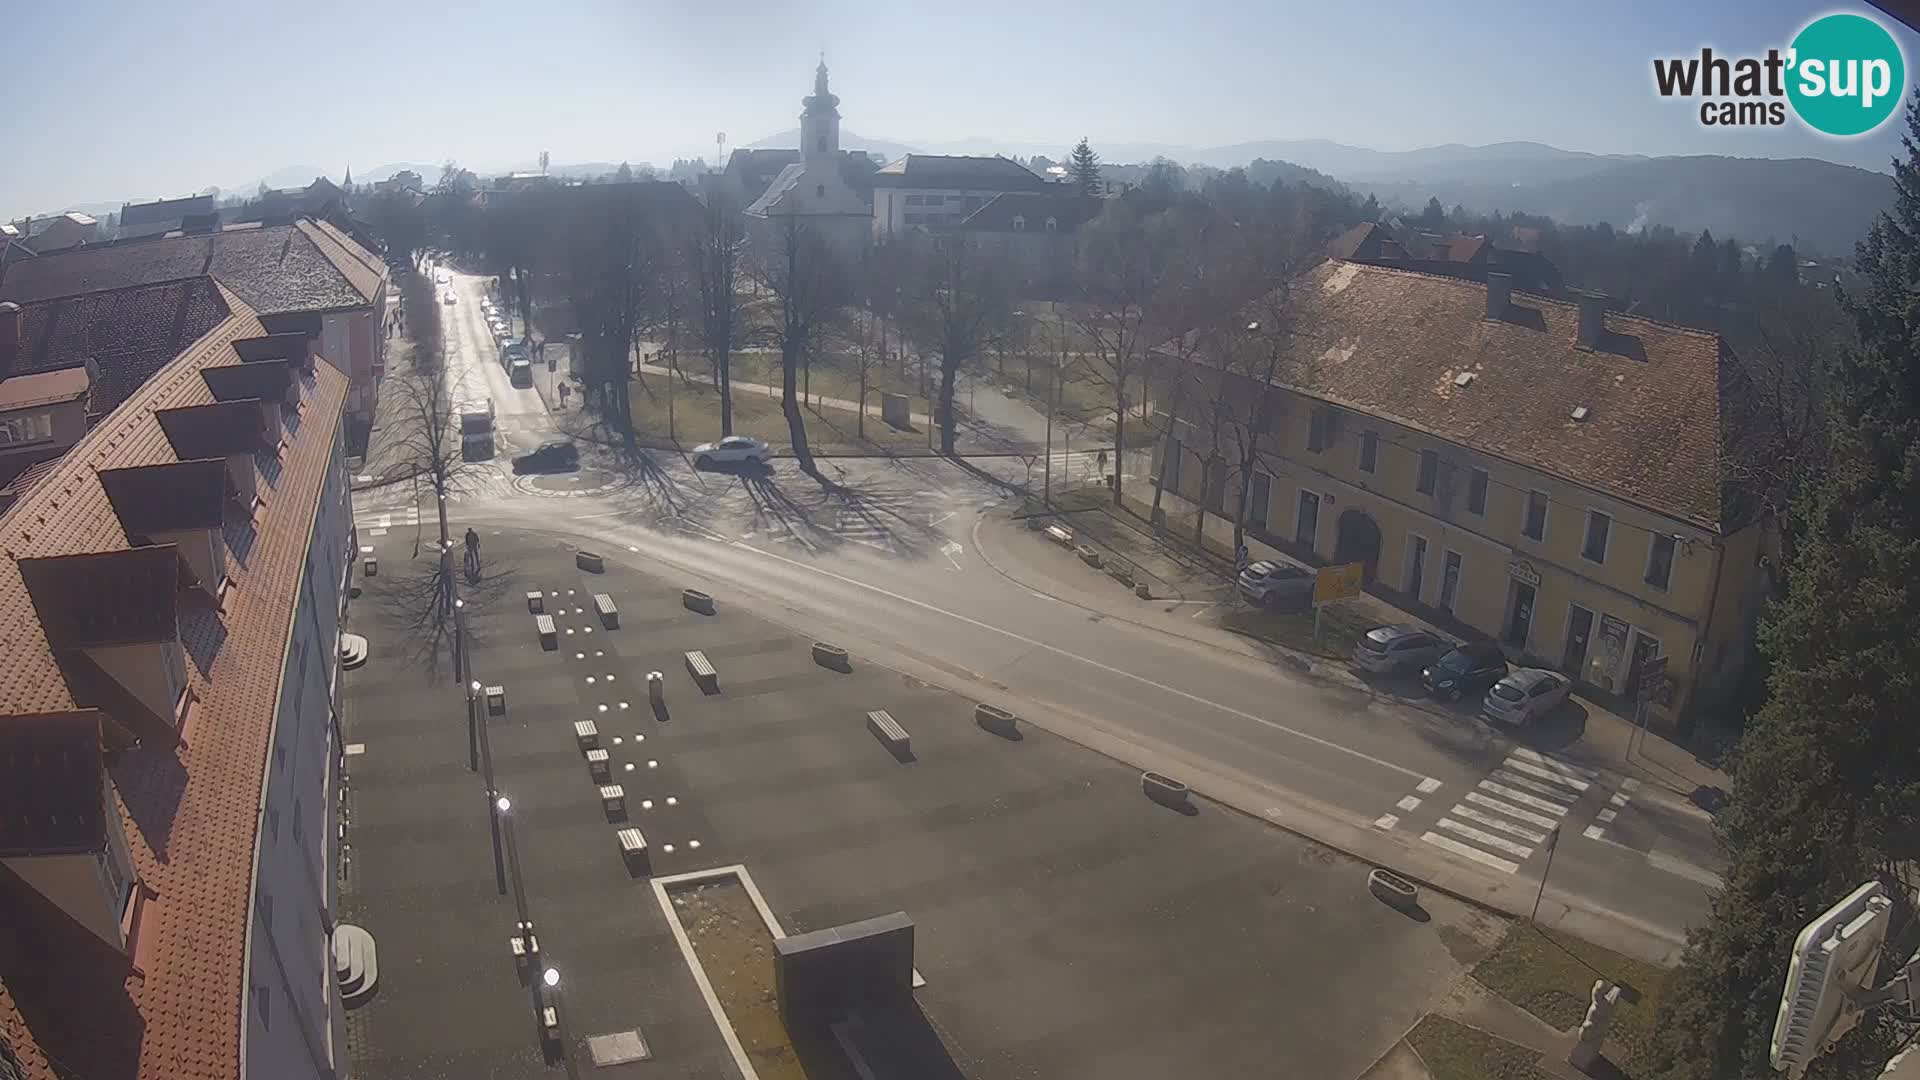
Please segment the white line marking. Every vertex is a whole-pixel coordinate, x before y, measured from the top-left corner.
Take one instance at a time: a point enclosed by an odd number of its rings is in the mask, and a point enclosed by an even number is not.
[[[1465,825],[1450,818],[1442,818],[1438,823],[1439,828],[1456,832],[1467,838],[1522,859],[1527,858],[1533,851],[1532,847],[1516,843],[1482,830]]]
[[[1597,778],[1598,774],[1595,770],[1571,764],[1545,755],[1525,747],[1516,747],[1511,753],[1511,755],[1541,766],[1559,770],[1567,774],[1591,780]]]
[[[365,753],[365,745],[362,743],[349,743],[344,748],[344,754],[347,756],[357,756]]]
[[[1520,805],[1551,814],[1557,817],[1565,814],[1567,806],[1538,798],[1509,786],[1489,780],[1480,782],[1479,787]]]
[[[1551,829],[1558,824],[1556,819],[1513,806],[1475,791],[1466,793],[1465,800],[1500,812],[1543,828]]]
[[[1498,817],[1463,804],[1452,807],[1450,814],[1485,825],[1491,828],[1517,836],[1536,844],[1544,842],[1547,835],[1526,829]]]
[[[1441,785],[1441,781],[1434,778],[1426,777],[1417,785],[1416,790],[1422,794],[1430,794],[1437,790]]]
[[[1719,874],[1676,857],[1668,855],[1655,849],[1648,852],[1646,858],[1649,865],[1714,889],[1724,888],[1724,880]]]
[[[928,523],[928,527],[935,527],[954,517],[956,513],[950,512],[937,518],[929,517]]]
[[[1519,868],[1518,864],[1495,856],[1445,836],[1429,831],[1422,835],[1422,840],[1452,853],[1472,860],[1509,874],[1515,873]]]
[[[1174,697],[1281,732],[1407,777],[1425,777],[1421,773],[1337,743],[1158,682],[1132,672],[1085,657],[1067,650],[919,600],[806,563],[749,545],[737,543],[733,545],[772,559],[888,598],[897,602],[932,612],[1046,652],[1081,663],[1091,668],[1153,688]]]
[[[1415,796],[1410,795],[1403,798],[1396,804],[1397,808],[1404,812],[1411,812],[1416,809],[1421,804],[1421,799]]]
[[[1384,830],[1390,830],[1396,826],[1399,820],[1398,816],[1391,814],[1385,814],[1373,821],[1374,827]]]
[[[1636,778],[1627,778],[1622,781],[1621,789],[1630,794],[1636,792],[1641,785],[1641,781]]]
[[[1489,779],[1523,790],[1533,792],[1559,802],[1569,804],[1577,800],[1578,794],[1545,782],[1526,777],[1498,768],[1490,775]]]
[[[1571,788],[1578,792],[1585,792],[1590,786],[1589,782],[1557,771],[1522,760],[1511,757],[1503,764],[1507,768]]]
[[[1584,829],[1583,834],[1587,839],[1594,840],[1602,840],[1604,833],[1604,829],[1598,826],[1590,826]]]
[[[1596,815],[1597,821],[1603,824],[1610,824],[1617,818],[1617,811],[1610,809],[1603,809]]]
[[[369,537],[377,537],[387,535],[389,530],[385,528],[376,527],[369,529]]]
[[[1624,794],[1616,793],[1610,797],[1609,801],[1612,806],[1617,807],[1624,807],[1629,802],[1629,796]]]

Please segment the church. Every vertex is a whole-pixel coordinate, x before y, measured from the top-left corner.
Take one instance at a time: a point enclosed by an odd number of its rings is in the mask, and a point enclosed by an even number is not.
[[[835,250],[857,258],[872,234],[872,208],[869,193],[864,194],[847,181],[840,144],[839,98],[830,91],[827,66],[822,61],[815,73],[814,93],[803,99],[798,160],[787,163],[745,211],[751,231],[783,229],[793,220],[814,234],[824,237]],[[738,153],[779,154],[792,152],[754,151]]]

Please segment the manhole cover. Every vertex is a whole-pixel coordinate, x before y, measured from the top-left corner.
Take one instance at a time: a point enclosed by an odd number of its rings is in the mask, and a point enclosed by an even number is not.
[[[588,1042],[592,1061],[596,1067],[606,1067],[650,1059],[650,1052],[639,1028],[615,1033],[589,1037]]]

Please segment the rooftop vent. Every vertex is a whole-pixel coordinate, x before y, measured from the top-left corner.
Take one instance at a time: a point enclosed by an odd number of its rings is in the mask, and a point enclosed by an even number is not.
[[[1590,415],[1590,411],[1588,407],[1584,405],[1576,405],[1569,414],[1574,421],[1584,421]]]

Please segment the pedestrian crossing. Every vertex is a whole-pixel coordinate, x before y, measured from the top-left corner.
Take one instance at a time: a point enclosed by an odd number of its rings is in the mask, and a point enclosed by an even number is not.
[[[1524,861],[1545,849],[1568,813],[1596,783],[1596,772],[1563,762],[1527,748],[1515,748],[1504,761],[1440,817],[1419,839],[1431,846],[1508,874],[1516,873]]]
[[[420,512],[417,504],[410,504],[389,512],[373,512],[356,516],[355,520],[356,526],[365,529],[367,537],[372,538],[386,535],[397,523],[401,528],[414,529],[420,525]]]

